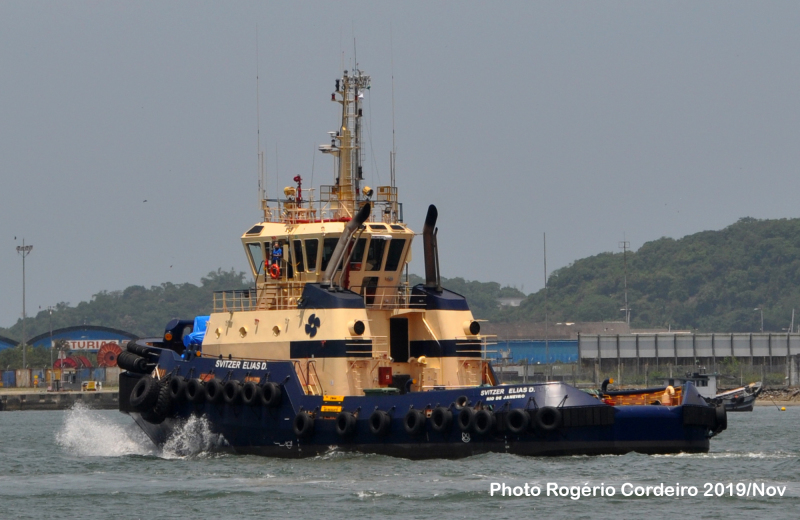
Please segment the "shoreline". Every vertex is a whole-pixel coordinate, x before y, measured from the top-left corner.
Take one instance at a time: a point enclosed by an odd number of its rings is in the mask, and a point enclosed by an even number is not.
[[[7,391],[12,389],[5,389],[0,394],[0,412],[7,411],[35,411],[66,410],[71,408],[79,402],[92,409],[119,409],[119,389],[99,391],[48,392],[43,389],[17,389],[13,392]]]

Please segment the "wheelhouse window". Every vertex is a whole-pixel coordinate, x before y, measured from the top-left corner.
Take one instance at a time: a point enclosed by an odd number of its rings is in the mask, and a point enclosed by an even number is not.
[[[400,239],[394,238],[390,243],[386,262],[385,271],[389,272],[397,270],[402,260],[402,255],[405,245],[406,239]]]
[[[246,235],[256,235],[260,234],[264,227],[260,225],[256,225],[246,232]]]
[[[279,239],[272,241],[264,242],[264,246],[268,252],[268,257],[267,259],[270,265],[277,263],[280,270],[280,277],[293,278],[293,271],[291,263],[291,253],[289,243],[288,241]],[[279,246],[277,250],[274,248],[275,242]]]
[[[362,269],[362,265],[366,243],[366,238],[361,238],[356,241],[352,254],[350,258],[350,271],[359,271]]]
[[[305,247],[307,263],[307,269],[310,273],[316,271],[319,239],[308,239],[303,242],[305,242]]]
[[[252,242],[247,244],[249,254],[257,275],[263,274],[264,270],[264,260],[263,251],[260,243],[256,242]]]
[[[290,242],[288,241],[285,242],[281,241],[281,246],[284,251],[284,262],[286,274],[287,279],[294,279],[294,271],[293,266],[295,261],[293,258],[293,253],[290,248]]]
[[[379,271],[381,268],[386,247],[388,241],[386,237],[373,236],[369,246],[366,264],[366,271]]]
[[[326,270],[329,262],[331,258],[339,239],[338,236],[334,238],[325,238],[323,244],[322,258],[321,265],[321,270]]]
[[[304,258],[302,248],[302,240],[294,240],[293,243],[294,247],[293,254],[293,263],[295,267],[297,272],[301,272],[305,271]]]

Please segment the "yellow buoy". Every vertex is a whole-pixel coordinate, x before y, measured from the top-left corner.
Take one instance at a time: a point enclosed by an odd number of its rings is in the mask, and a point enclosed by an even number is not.
[[[786,408],[785,407],[781,407],[780,410],[782,411],[786,411]]]

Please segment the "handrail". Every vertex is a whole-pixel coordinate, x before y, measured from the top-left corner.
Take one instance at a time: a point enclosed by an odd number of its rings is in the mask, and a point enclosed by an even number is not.
[[[263,200],[265,221],[272,222],[302,223],[311,222],[340,221],[349,221],[353,215],[345,214],[347,203],[357,205],[360,201],[337,197],[334,193],[329,193],[327,198],[311,200],[302,200],[299,204],[296,200],[272,198]],[[372,202],[373,208],[368,219],[369,222],[380,222],[384,223],[403,222],[403,204],[396,201],[396,193],[379,198]]]
[[[267,308],[282,310],[297,308],[297,300],[302,296],[303,288],[307,282],[299,281],[270,280],[266,282],[259,282],[256,288],[214,291],[213,296],[213,312],[236,312],[258,310],[260,301],[265,298],[274,297],[275,302]],[[363,292],[362,296],[366,308],[391,310],[402,309],[424,309],[425,303],[421,301],[415,303],[411,301],[411,288],[403,283],[398,285],[380,285],[374,286],[354,285],[349,288],[354,292],[359,293]],[[367,287],[370,291],[375,290],[375,294],[367,294]],[[370,297],[374,299],[372,303],[367,303]]]
[[[312,367],[314,373],[314,377],[316,381],[315,385],[320,395],[324,394],[321,383],[316,370],[316,360],[307,360],[307,373],[309,381],[309,388],[311,385],[310,380]]]

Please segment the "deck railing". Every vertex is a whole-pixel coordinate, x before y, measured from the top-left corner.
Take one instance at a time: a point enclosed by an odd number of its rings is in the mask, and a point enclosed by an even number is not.
[[[299,203],[290,199],[267,199],[263,208],[267,221],[276,222],[315,222],[333,220],[337,220],[343,217],[352,217],[352,215],[343,215],[344,207],[348,205],[355,206],[365,203],[362,201],[355,201],[336,198],[335,192],[326,191],[326,188],[336,188],[333,186],[322,186],[322,200],[304,200]],[[373,210],[369,221],[386,223],[403,222],[403,204],[396,201],[396,192],[392,195],[380,195],[377,200],[373,201]]]
[[[276,282],[271,281],[259,284],[258,288],[217,291],[213,292],[213,312],[236,312],[256,310],[272,310],[295,309],[302,294],[305,282]],[[404,284],[398,286],[351,286],[349,290],[362,295],[365,303],[365,308],[372,310],[387,310],[421,308],[425,307],[424,301],[413,302],[411,288]]]

